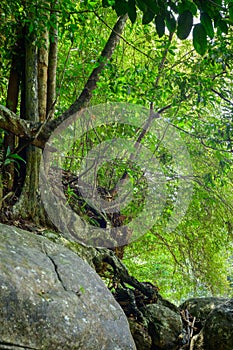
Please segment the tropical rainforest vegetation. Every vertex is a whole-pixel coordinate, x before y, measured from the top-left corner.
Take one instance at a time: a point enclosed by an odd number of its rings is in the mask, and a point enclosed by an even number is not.
[[[188,181],[193,186],[185,216],[170,230],[166,228],[177,205],[178,180],[173,177],[166,185],[168,195],[160,216],[143,236],[124,247],[123,261],[135,277],[142,281],[149,281],[159,286],[161,294],[175,301],[194,295],[232,295],[233,271],[233,195],[232,191],[233,115],[233,86],[232,82],[233,46],[232,32],[233,16],[233,0],[173,0],[169,1],[151,0],[85,0],[81,1],[65,0],[32,0],[2,0],[0,6],[0,125],[1,169],[0,204],[2,221],[15,224],[25,222],[46,227],[46,217],[39,197],[39,169],[43,150],[52,132],[74,113],[93,106],[113,102],[140,105],[174,128],[186,146],[193,166]],[[72,145],[65,156],[62,166],[66,174],[77,174],[81,161],[90,150],[104,141],[119,137],[139,142],[150,150],[169,178],[173,164],[171,152],[159,144],[159,140],[149,133],[143,133],[144,118],[141,128],[121,124],[100,126],[90,130]],[[121,221],[117,226],[127,223],[142,210],[146,188],[144,172],[133,165],[132,159],[123,157],[104,164],[98,172],[97,185],[109,193],[126,174],[134,186],[134,198],[121,214]],[[82,202],[83,210],[76,208],[81,216],[94,226],[101,225],[96,218],[104,213],[98,213],[90,218],[90,208],[86,209]],[[66,188],[66,199],[74,203],[77,196],[71,186]],[[112,224],[109,216],[104,218],[107,224]],[[71,161],[75,155],[76,162]]]

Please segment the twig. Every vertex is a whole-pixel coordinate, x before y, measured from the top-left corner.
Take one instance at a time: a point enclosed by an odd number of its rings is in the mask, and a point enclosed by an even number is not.
[[[228,103],[232,106],[233,106],[233,102],[231,101],[227,98],[220,92],[219,92],[213,88],[211,88],[211,91],[218,95],[219,97]]]

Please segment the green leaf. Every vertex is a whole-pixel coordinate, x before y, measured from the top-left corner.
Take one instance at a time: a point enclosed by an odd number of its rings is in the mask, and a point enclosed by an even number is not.
[[[176,26],[176,22],[175,18],[171,12],[167,12],[165,19],[166,25],[170,33],[171,33],[175,32]]]
[[[115,10],[118,16],[121,16],[126,14],[128,10],[128,5],[126,1],[124,0],[116,0],[114,7]]]
[[[212,39],[213,39],[214,35],[214,30],[211,18],[210,17],[207,13],[203,12],[202,14],[201,12],[201,18],[200,16],[201,23],[204,27],[208,36]]]
[[[193,2],[189,1],[185,0],[187,1],[182,1],[178,6],[178,10],[179,14],[181,14],[185,12],[186,11],[190,11],[193,15],[194,17],[197,13],[197,7]]]
[[[218,21],[217,22],[217,26],[221,32],[227,34],[228,32],[228,27],[227,23],[223,20],[222,19]]]
[[[6,154],[6,158],[10,155],[11,151],[9,145],[7,148]]]
[[[193,16],[191,12],[187,10],[178,16],[178,23],[177,34],[178,38],[182,40],[186,39],[189,35],[193,25]]]
[[[165,31],[165,24],[164,17],[160,15],[157,15],[155,18],[156,31],[157,31],[159,38],[160,38],[164,35]]]
[[[142,24],[146,24],[150,23],[153,19],[155,15],[154,12],[147,8],[147,10],[143,13]]]
[[[174,13],[179,13],[178,9],[177,4],[175,4],[171,2],[169,5],[171,9]]]
[[[143,0],[143,1],[150,10],[155,14],[157,14],[160,9],[161,9],[161,5],[159,5],[161,4],[157,5],[157,1],[153,0]]]
[[[102,6],[105,7],[109,7],[109,3],[108,0],[102,0]]]
[[[233,2],[229,4],[229,16],[232,22],[233,20]]]
[[[136,11],[135,0],[129,0],[128,5],[128,12],[129,18],[133,24],[136,20],[137,15]]]
[[[143,12],[145,12],[147,9],[147,5],[141,0],[136,0],[136,3],[139,9]]]
[[[206,51],[207,47],[207,36],[206,31],[203,25],[204,24],[198,23],[200,24],[195,25],[193,32],[193,44],[195,49],[200,55],[204,55]]]
[[[8,157],[12,159],[15,159],[20,160],[24,162],[26,165],[26,162],[22,157],[17,154],[10,154]]]

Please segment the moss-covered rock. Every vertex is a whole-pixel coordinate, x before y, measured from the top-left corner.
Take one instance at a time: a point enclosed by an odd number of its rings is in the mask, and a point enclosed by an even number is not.
[[[233,350],[233,298],[219,305],[211,311],[207,317],[203,328],[199,334],[192,339],[190,350]]]
[[[45,238],[14,227],[0,224],[1,239],[0,244],[0,348],[8,350],[18,348],[24,349],[57,350],[94,350],[98,349],[113,350],[134,350],[135,346],[131,335],[126,317],[118,304],[94,270],[73,252],[62,245],[52,242]]]

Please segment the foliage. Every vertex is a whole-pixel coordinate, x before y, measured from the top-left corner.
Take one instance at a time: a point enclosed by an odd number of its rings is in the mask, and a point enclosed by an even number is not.
[[[166,224],[166,217],[157,223],[152,230],[139,241],[132,244],[127,249],[124,261],[131,271],[142,280],[148,279],[152,282],[157,284],[163,294],[176,302],[181,301],[188,296],[219,295],[229,296],[233,294],[227,278],[232,275],[232,208],[232,172],[227,174],[222,172],[222,165],[216,161],[216,155],[212,151],[207,155],[203,147],[198,147],[195,143],[195,147],[192,151],[193,166],[195,167],[195,185],[193,197],[185,218],[172,233],[164,231]]]
[[[6,134],[1,128],[0,131],[0,155],[1,153],[0,160],[0,168],[2,172],[3,168],[12,163],[14,163],[16,166],[16,170],[18,171],[20,167],[20,161],[26,163],[24,159],[22,157],[15,153],[12,153],[9,146],[7,148],[5,154],[4,153],[4,135]]]
[[[214,91],[218,92],[230,101],[232,94],[230,90],[232,57],[231,49],[232,43],[230,35],[226,36],[227,40],[222,44],[220,35],[216,37],[215,42],[209,50],[209,55],[203,60],[193,53],[191,42],[179,43],[174,37],[171,43],[167,35],[161,39],[152,37],[150,29],[137,22],[136,26],[126,28],[125,35],[129,43],[135,42],[132,46],[122,42],[116,51],[112,59],[106,66],[105,72],[101,77],[93,99],[93,103],[112,101],[126,101],[147,106],[150,101],[155,101],[155,110],[171,103],[172,107],[166,112],[166,118],[181,131],[193,159],[195,192],[186,218],[174,232],[168,233],[163,231],[168,218],[167,214],[172,207],[167,206],[162,220],[144,237],[127,248],[124,261],[134,275],[142,280],[156,282],[164,295],[177,301],[192,295],[225,295],[230,292],[227,277],[231,273],[231,233],[228,233],[226,222],[233,222],[230,191],[232,166],[230,151],[232,147],[232,118],[231,105]],[[134,131],[118,126],[102,126],[84,136],[78,142],[73,150],[77,161],[79,155],[85,156],[88,150],[109,138],[120,136],[135,138]],[[125,162],[115,162],[104,164],[98,173],[98,185],[110,190],[125,170]],[[64,79],[69,87],[70,77],[74,77],[74,69],[71,65]],[[146,138],[142,141],[148,147],[152,147],[153,141]],[[67,168],[77,172],[77,165],[66,163]],[[138,207],[135,202],[131,204],[131,212],[137,213]],[[163,68],[159,68],[167,48],[168,52]],[[71,63],[76,56],[75,52],[68,57]],[[158,83],[155,88],[155,82],[159,76]],[[75,79],[74,86],[80,83]],[[138,186],[136,178],[133,185]],[[76,39],[82,41],[81,36]],[[171,186],[171,192],[175,190]],[[222,195],[224,191],[224,201]]]
[[[152,229],[140,240],[127,247],[124,261],[135,276],[142,280],[149,280],[158,285],[163,295],[177,301],[191,295],[222,294],[232,293],[228,281],[232,274],[233,200],[232,193],[233,106],[232,102],[232,35],[233,1],[194,1],[112,0],[75,2],[70,0],[55,2],[55,12],[58,18],[59,54],[57,74],[57,92],[56,117],[66,110],[80,94],[88,77],[97,65],[99,57],[118,15],[127,13],[131,21],[126,27],[123,38],[101,75],[92,99],[91,105],[108,102],[125,102],[147,106],[152,104],[155,112],[166,107],[162,117],[173,125],[181,134],[192,158],[194,193],[185,218],[173,232],[164,231],[173,209],[177,183],[168,183],[169,198],[161,216]],[[36,33],[36,45],[43,46],[41,31],[44,25],[50,29],[55,20],[45,1],[28,1],[2,0],[0,7],[0,70],[1,104],[6,99],[11,60],[18,40],[26,37],[28,41]],[[143,206],[146,187],[143,175],[138,167],[126,157],[104,163],[97,173],[97,185],[109,191],[115,186],[126,170],[134,189],[134,199],[123,213],[129,219],[136,216]],[[120,137],[136,141],[142,129],[124,125],[103,125],[84,134],[70,149],[63,160],[63,168],[76,174],[83,159],[92,148],[105,141]],[[149,132],[142,140],[142,144],[153,152],[167,175],[172,164],[171,155],[163,148],[156,149],[157,141]],[[8,149],[3,163],[15,162],[16,166],[22,159]],[[68,204],[77,198],[73,188],[67,187]],[[29,33],[24,33],[23,28],[29,24]],[[92,223],[97,225],[94,218]]]
[[[132,1],[120,0],[111,1],[106,0],[102,0],[103,6],[107,7],[111,6],[116,12],[118,16],[122,15],[127,13],[132,23],[136,22],[137,14],[137,7],[142,13],[142,23],[147,24],[154,21],[156,30],[159,37],[163,37],[166,28],[172,33],[176,32],[179,39],[183,40],[188,37],[193,28],[193,44],[196,50],[199,54],[204,55],[207,49],[207,38],[213,39],[216,32],[223,34],[227,34],[230,26],[233,24],[233,17],[232,10],[233,4],[232,0],[225,1],[219,0],[213,1],[185,0],[179,1],[175,0],[167,1],[157,0],[159,1],[149,0],[130,0]],[[199,17],[200,23],[195,24],[194,20]]]

